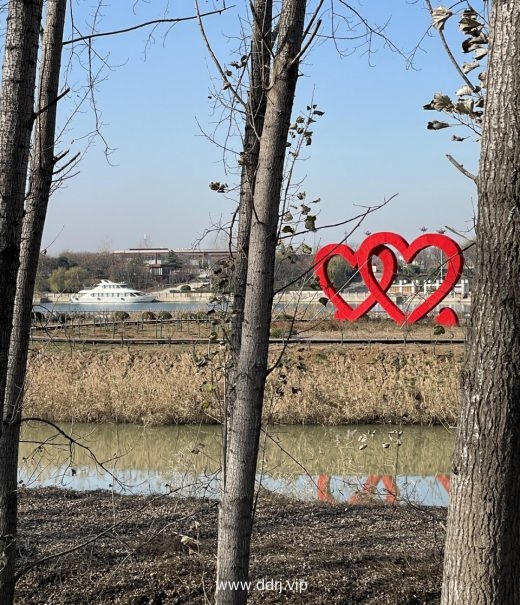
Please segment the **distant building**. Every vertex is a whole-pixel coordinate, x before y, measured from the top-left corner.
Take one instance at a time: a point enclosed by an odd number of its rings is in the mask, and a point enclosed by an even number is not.
[[[429,281],[423,280],[399,280],[398,283],[394,283],[388,290],[389,295],[425,295],[437,290],[443,282],[442,280]],[[451,296],[467,297],[470,293],[469,282],[467,279],[460,279],[451,292]]]
[[[148,266],[151,274],[160,279],[167,281],[171,275],[177,272],[179,269],[168,264],[168,258],[171,252],[181,261],[184,267],[192,269],[194,273],[198,274],[209,270],[219,261],[229,257],[229,250],[224,250],[210,249],[206,250],[184,249],[173,249],[163,247],[159,248],[131,248],[123,250],[117,250],[112,253],[116,258],[127,262],[133,260]]]

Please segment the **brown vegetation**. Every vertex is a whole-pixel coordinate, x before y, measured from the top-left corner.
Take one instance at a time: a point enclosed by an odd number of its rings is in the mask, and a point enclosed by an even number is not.
[[[202,604],[210,602],[215,584],[217,502],[167,497],[121,496],[104,492],[81,493],[65,490],[46,489],[42,490],[21,490],[20,552],[19,569],[40,558],[75,547],[99,535],[97,540],[64,556],[46,561],[22,576],[17,585],[17,605],[29,605],[86,603],[132,605]],[[285,603],[395,605],[439,602],[444,534],[445,510],[391,505],[339,505],[291,500],[262,491],[259,498],[252,544],[251,581],[250,603]]]
[[[58,421],[97,422],[114,421],[145,424],[216,422],[220,419],[223,381],[224,349],[217,345],[195,349],[185,347],[83,348],[34,345],[30,356],[25,414]],[[427,424],[442,423],[452,424],[456,421],[458,376],[463,347],[455,345],[420,346],[411,344],[390,346],[346,346],[310,347],[299,344],[288,347],[281,364],[269,377],[264,418],[272,423],[291,424],[339,424],[392,421]],[[273,362],[281,351],[273,350]]]
[[[204,311],[175,313],[146,311],[142,313],[130,313],[125,321],[115,312],[106,312],[94,319],[88,315],[74,314],[57,316],[60,322],[54,322],[42,317],[36,323],[33,330],[33,338],[66,339],[78,346],[86,339],[113,339],[122,340],[161,339],[168,340],[209,338],[212,333],[218,338],[223,338],[223,324],[228,331],[230,325],[217,313],[211,317]],[[433,339],[439,342],[448,342],[465,338],[466,327],[447,328],[440,336],[433,321],[425,320],[416,324],[399,326],[393,320],[368,318],[352,322],[339,321],[331,318],[327,311],[319,305],[317,310],[327,314],[321,315],[315,310],[316,306],[309,305],[298,320],[293,321],[292,314],[281,313],[275,316],[271,325],[271,338],[286,338],[290,332],[301,340],[308,340],[314,338],[374,341],[378,339],[394,339],[400,341],[419,339]]]

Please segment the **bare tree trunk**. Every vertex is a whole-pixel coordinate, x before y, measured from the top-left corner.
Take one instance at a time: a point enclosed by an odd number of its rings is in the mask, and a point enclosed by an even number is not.
[[[258,165],[258,156],[266,106],[266,91],[268,83],[271,54],[272,0],[257,0],[252,8],[253,12],[253,26],[250,63],[251,67],[247,112],[245,118],[245,123],[240,192],[237,249],[233,279],[233,323],[232,342],[233,350],[237,356],[240,347],[242,318],[244,305],[247,275],[247,264],[255,179]]]
[[[495,0],[492,4],[488,85],[478,184],[477,262],[470,331],[461,382],[462,402],[453,472],[446,545],[442,605],[520,604],[520,397],[520,43],[520,5],[517,0]]]
[[[0,110],[0,274],[2,278],[0,282],[0,382],[0,418],[3,418],[3,402],[7,371],[7,363],[19,258],[19,253],[31,135],[34,117],[33,113],[39,31],[41,19],[41,0],[9,0],[4,60],[2,75],[2,90]]]
[[[238,227],[232,286],[233,304],[231,319],[231,335],[230,342],[231,356],[226,384],[225,416],[224,420],[223,457],[225,461],[227,446],[228,428],[232,423],[233,402],[235,397],[235,382],[234,373],[240,349],[247,274],[247,266],[249,251],[249,243],[255,179],[258,165],[258,156],[266,106],[266,92],[269,76],[271,53],[272,0],[257,0],[252,7],[253,15],[253,26],[251,46],[249,95],[245,121],[239,206]],[[225,487],[226,481],[226,468],[224,463],[222,482]]]
[[[274,263],[277,238],[279,206],[288,131],[298,75],[299,57],[302,41],[306,3],[302,0],[284,0],[281,10],[278,39],[267,97],[266,113],[260,146],[253,201],[254,207],[251,224],[248,265],[241,343],[236,372],[236,398],[234,404],[232,424],[229,428],[229,447],[226,458],[227,480],[220,503],[217,569],[217,586],[216,601],[218,605],[246,603],[247,589],[244,585],[231,587],[227,582],[247,582],[248,576],[255,478],[267,366],[268,344],[273,292]]]
[[[0,322],[0,503],[2,510],[16,508],[16,486],[12,487],[4,473],[4,468],[13,462],[9,459],[13,444],[3,437],[6,427],[4,416],[4,409],[10,341],[11,336],[17,276],[20,254],[20,245],[31,134],[34,117],[33,112],[38,46],[42,7],[41,0],[11,0],[9,4],[2,81],[2,91],[0,111]],[[13,533],[12,519],[0,514],[0,605],[9,605],[13,602],[14,584],[15,537]]]
[[[52,180],[54,164],[54,144],[57,103],[64,23],[67,0],[48,0],[46,11],[46,26],[44,35],[40,74],[39,108],[44,110],[36,119],[29,192],[24,216],[16,294],[4,406],[3,429],[0,439],[0,525],[10,537],[10,546],[4,551],[5,575],[0,594],[0,603],[12,603],[14,587],[14,571],[16,556],[17,516],[17,477],[19,436],[29,342],[33,294],[41,241]]]

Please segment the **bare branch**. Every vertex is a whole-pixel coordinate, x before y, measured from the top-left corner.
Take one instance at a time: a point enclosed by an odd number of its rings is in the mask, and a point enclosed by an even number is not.
[[[463,167],[463,165],[456,161],[450,154],[446,154],[447,159],[463,174],[470,179],[475,182],[476,182],[477,177],[473,174]]]
[[[446,38],[442,29],[437,29],[438,33],[447,54],[450,60],[459,74],[460,76],[469,87],[472,91],[474,93],[478,92],[474,85],[464,72],[455,58],[447,42]],[[430,0],[425,0],[425,1],[431,16],[433,13],[433,8]]]
[[[316,24],[312,33],[306,43],[302,47],[296,56],[291,62],[290,65],[300,61],[302,56],[304,55],[316,37],[320,28],[322,23],[321,19],[319,19]]]
[[[368,215],[382,208],[392,201],[398,194],[393,195],[376,206],[371,206],[365,209],[365,211],[351,218],[339,223],[316,227],[316,231],[339,226],[354,222],[356,223],[352,228],[337,245],[344,243],[359,227]],[[315,262],[311,267],[301,274],[295,279],[284,285],[284,286],[273,292],[273,297],[279,293],[282,292],[306,275],[313,271],[316,265]],[[292,237],[306,232],[291,234]]]
[[[202,15],[199,10],[198,0],[195,0],[195,5],[197,13],[197,18],[200,30],[206,47],[223,80],[226,89],[229,89],[239,104],[247,111],[247,106],[234,87],[229,80],[225,72],[215,54],[209,42],[202,21]]]
[[[56,424],[48,420],[37,417],[28,417],[22,419],[22,422],[38,422],[50,426],[69,441],[69,445],[75,445],[80,448],[85,450],[92,459],[96,465],[109,475],[111,478],[121,486],[125,485],[116,477],[112,471],[106,467],[106,463],[99,461],[96,455],[91,448],[83,444],[67,433]]]
[[[60,94],[50,103],[40,109],[36,112],[34,113],[33,118],[35,119],[40,115],[46,111],[51,107],[57,103],[63,98],[70,92],[70,88],[67,87],[64,91]]]
[[[225,11],[234,7],[234,6],[225,7],[217,10],[188,17],[174,18],[166,18],[148,21],[137,25],[122,29],[105,32],[96,33],[78,37],[63,42],[63,46],[68,45],[87,40],[90,42],[92,39],[100,37],[117,35],[130,32],[153,25],[165,23],[177,23],[185,21],[195,20],[201,17],[210,16],[216,14],[220,14]]]
[[[61,172],[62,172],[78,160],[81,155],[79,151],[74,157],[61,167],[53,172],[53,177]],[[56,161],[59,161],[60,158],[56,158]]]

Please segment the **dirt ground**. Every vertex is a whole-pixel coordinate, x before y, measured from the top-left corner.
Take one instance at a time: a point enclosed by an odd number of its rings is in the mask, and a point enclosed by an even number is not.
[[[75,492],[53,489],[23,489],[20,494],[19,578],[16,605],[109,605],[167,605],[211,603],[214,589],[217,509],[214,501],[176,498],[172,496],[119,496],[104,492]],[[394,604],[413,605],[439,603],[444,532],[445,510],[374,504],[336,505],[315,502],[304,503],[263,492],[259,497],[252,548],[250,603],[372,604],[377,605]],[[63,551],[72,551],[47,560],[30,569],[33,562]]]

